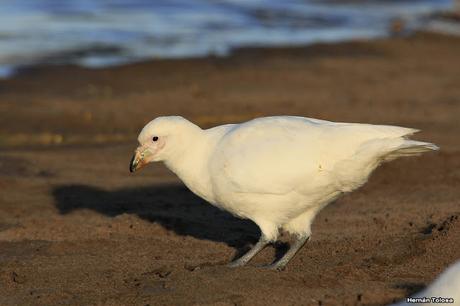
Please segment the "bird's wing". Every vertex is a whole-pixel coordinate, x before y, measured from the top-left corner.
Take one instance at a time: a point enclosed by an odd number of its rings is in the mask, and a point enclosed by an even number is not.
[[[327,121],[297,117],[283,117],[262,118],[250,121],[233,127],[222,139],[213,155],[211,166],[214,176],[220,185],[224,184],[234,192],[248,193],[285,194],[291,191],[301,191],[303,185],[323,184],[334,178],[326,177],[338,162],[353,155],[362,143],[373,138],[398,137],[405,133],[409,134],[415,130],[390,126],[381,126],[358,124],[335,123]]]
[[[213,156],[212,165],[213,172],[220,184],[226,184],[232,191],[246,193],[284,194],[291,191],[307,178],[313,176],[318,169],[319,152],[317,143],[321,130],[316,123],[294,118],[275,117],[254,120],[234,127],[231,131],[224,136]]]

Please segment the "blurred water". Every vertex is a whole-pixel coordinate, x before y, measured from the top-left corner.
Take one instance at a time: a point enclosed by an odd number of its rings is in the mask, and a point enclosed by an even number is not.
[[[14,67],[42,63],[74,63],[91,67],[98,67],[136,61],[149,58],[170,58],[212,55],[227,55],[232,48],[248,46],[272,46],[305,44],[322,41],[329,42],[345,40],[381,37],[389,34],[389,26],[393,19],[403,19],[408,29],[415,29],[423,24],[424,17],[435,11],[449,9],[453,6],[452,0],[337,0],[333,1],[303,0],[164,0],[0,0],[0,75],[10,74]]]

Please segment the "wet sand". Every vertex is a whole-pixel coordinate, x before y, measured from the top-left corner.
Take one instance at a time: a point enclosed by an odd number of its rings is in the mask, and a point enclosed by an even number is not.
[[[0,82],[0,305],[385,305],[423,288],[449,264],[460,258],[460,140],[460,38],[429,34],[418,34],[412,37],[287,49],[254,49],[237,51],[232,57],[166,61],[153,61],[114,68],[91,70],[70,66],[32,68],[12,79]],[[249,221],[240,220],[211,206],[192,194],[163,165],[152,165],[133,175],[128,172],[128,165],[139,129],[152,118],[165,114],[178,114],[195,121],[204,127],[266,115],[289,114],[341,121],[393,124],[423,129],[415,138],[437,143],[442,151],[414,158],[401,159],[380,167],[364,187],[343,197],[322,211],[314,222],[312,239],[282,273],[257,268],[287,250],[285,241],[266,249],[247,267],[232,270],[222,265],[243,252],[258,239],[258,228]]]

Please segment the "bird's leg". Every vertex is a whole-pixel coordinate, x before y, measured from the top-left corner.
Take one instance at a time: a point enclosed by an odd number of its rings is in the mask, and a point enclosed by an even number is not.
[[[267,268],[280,271],[284,269],[287,264],[297,253],[305,244],[309,239],[309,236],[302,236],[297,238],[297,239],[294,243],[281,259],[270,265],[266,266],[266,268]]]
[[[270,241],[263,235],[262,235],[259,240],[249,251],[239,258],[231,262],[226,266],[231,267],[239,267],[243,266],[249,262],[252,258],[262,250],[264,249],[266,245],[270,243]]]

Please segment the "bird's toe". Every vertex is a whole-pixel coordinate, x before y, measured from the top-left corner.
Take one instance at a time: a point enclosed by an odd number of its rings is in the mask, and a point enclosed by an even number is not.
[[[261,268],[269,270],[281,272],[281,271],[285,270],[285,265],[280,265],[276,263],[272,263],[274,264],[265,265],[261,266]]]
[[[244,266],[247,263],[237,260],[235,260],[231,262],[226,265],[227,267],[231,268],[235,268]]]

